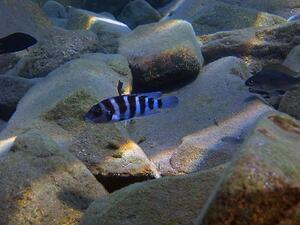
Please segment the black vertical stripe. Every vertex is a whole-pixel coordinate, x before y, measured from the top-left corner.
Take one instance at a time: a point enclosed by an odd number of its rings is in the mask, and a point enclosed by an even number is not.
[[[135,96],[128,96],[128,100],[129,106],[130,111],[129,118],[133,118],[135,115],[136,111],[136,107]]]
[[[162,99],[158,99],[158,108],[162,108]]]
[[[124,98],[124,96],[118,96],[114,98],[119,107],[120,113],[120,114],[124,114],[126,112],[127,108]]]
[[[154,99],[153,98],[149,98],[148,101],[148,105],[151,110],[153,110],[154,106]]]
[[[106,110],[110,111],[112,115],[115,113],[115,110],[112,103],[111,103],[110,99],[106,99],[102,101],[102,104],[105,106]]]
[[[145,102],[145,98],[147,97],[144,96],[140,96],[139,98],[140,108],[140,112],[142,116],[145,112],[146,105]]]

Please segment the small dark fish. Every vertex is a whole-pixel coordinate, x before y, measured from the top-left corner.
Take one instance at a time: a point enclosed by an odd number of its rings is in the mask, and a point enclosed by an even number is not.
[[[88,122],[101,123],[113,122],[127,120],[136,117],[144,116],[154,114],[159,112],[158,110],[162,108],[168,108],[175,107],[178,103],[178,98],[174,96],[169,96],[160,98],[162,94],[161,92],[151,92],[153,93],[148,93],[125,95],[117,96],[103,100],[99,103],[93,106],[84,116],[84,120]]]
[[[14,33],[12,34],[0,39],[0,54],[10,53],[20,51],[26,49],[31,46],[37,43],[37,40],[33,37],[27,34],[23,33]]]
[[[246,80],[245,85],[252,89],[252,93],[255,89],[256,92],[261,91],[265,92],[284,91],[290,90],[294,88],[298,85],[300,84],[300,78],[298,77],[293,77],[298,74],[297,73],[293,71],[282,65],[273,65],[264,68],[253,76]]]

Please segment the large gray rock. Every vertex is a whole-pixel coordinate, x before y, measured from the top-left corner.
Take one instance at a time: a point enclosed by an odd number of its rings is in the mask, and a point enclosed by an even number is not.
[[[214,34],[199,36],[199,41],[204,45],[200,48],[207,63],[226,56],[236,56],[244,58],[251,67],[254,64],[258,64],[258,70],[260,70],[263,64],[277,63],[281,63],[286,57],[292,48],[300,43],[299,37],[296,36],[300,31],[300,21],[285,24],[262,28],[250,28],[225,32],[219,32]]]
[[[239,136],[243,142],[243,136],[255,122],[259,116],[273,109],[264,104],[249,93],[241,77],[245,79],[251,76],[245,63],[240,59],[233,57],[227,57],[219,60],[204,67],[202,71],[195,81],[176,91],[168,94],[178,96],[179,102],[177,107],[152,116],[146,117],[141,120],[136,120],[129,125],[128,129],[131,136],[136,142],[142,141],[140,145],[156,164],[162,173],[188,173],[207,168],[229,161],[238,148]],[[223,157],[216,158],[219,150],[219,156],[225,155]]]
[[[133,29],[139,25],[141,25],[155,22],[159,21],[161,17],[159,13],[148,3],[144,0],[135,0],[130,2],[123,8],[123,9],[121,13],[118,17],[119,20],[126,24],[132,29]]]
[[[0,37],[6,36],[12,33],[17,32],[24,32],[32,35],[38,39],[43,33],[45,28],[51,27],[51,23],[47,17],[41,9],[35,4],[30,0],[21,0],[23,1],[15,0],[8,0],[10,1],[4,0],[6,1],[0,1]]]
[[[4,76],[0,76],[0,91],[1,89],[0,96],[0,118],[6,120],[8,120],[15,111],[18,103],[19,101],[32,86],[35,83],[27,79],[21,78],[14,76],[6,76],[2,75]]]
[[[193,26],[196,34],[207,34],[214,33],[220,31],[225,31],[239,29],[248,27],[271,26],[277,24],[287,22],[284,18],[266,13],[254,10],[228,4],[215,0],[193,0],[191,1],[184,1],[174,10],[166,17],[163,19],[183,19],[189,21]]]
[[[168,87],[172,84],[176,84],[181,81],[186,81],[196,77],[202,67],[203,59],[200,48],[191,25],[185,21],[177,20],[173,20],[159,23],[140,26],[128,35],[120,38],[120,42],[119,53],[127,57],[133,74],[134,89],[159,89]]]
[[[290,51],[283,64],[288,67],[292,70],[298,73],[300,73],[300,45],[297,45]]]
[[[67,17],[65,7],[61,4],[55,1],[51,0],[49,0],[44,4],[42,8],[45,13],[46,13],[48,17],[57,18],[65,18]]]
[[[222,166],[203,172],[180,177],[169,177],[143,183],[135,184],[114,193],[107,198],[98,199],[87,210],[81,221],[80,225],[125,224],[141,224],[146,225],[161,224],[165,225],[182,224],[191,224],[196,217],[199,210],[205,203],[221,175],[226,165]]]
[[[278,113],[271,113],[264,116],[257,124],[253,130],[249,135],[239,154],[232,164],[226,171],[225,175],[208,201],[195,224],[209,225],[212,224],[216,225],[243,224],[254,224],[258,225],[273,224],[299,224],[300,182],[299,183],[300,173],[300,123],[287,115]]]
[[[0,57],[0,75],[5,73],[14,67],[20,59],[20,57],[15,54],[1,54]]]
[[[66,62],[79,57],[85,53],[95,52],[98,47],[98,41],[97,36],[93,33],[89,31],[69,31],[59,28],[54,28],[48,30],[43,36],[36,46],[33,47],[29,54],[20,60],[17,65],[15,69],[14,73],[20,76],[28,78],[39,77],[44,77],[50,72]]]
[[[67,25],[67,29],[76,30],[80,29],[83,30],[90,30],[97,34],[99,41],[99,51],[106,53],[116,53],[119,45],[118,41],[119,37],[123,36],[131,31],[126,24],[124,24],[112,18],[102,14],[98,14],[90,12],[85,10],[77,9],[71,9],[70,16]]]
[[[3,132],[0,138],[0,155],[10,150],[11,143],[6,141],[9,137],[18,135],[28,129],[35,128],[46,134],[50,137],[64,149],[71,152],[86,165],[99,180],[102,178],[110,178],[110,182],[105,183],[109,185],[113,185],[113,179],[119,174],[118,178],[127,177],[133,178],[137,177],[150,178],[158,177],[157,172],[139,147],[131,141],[122,123],[115,123],[99,124],[85,123],[83,119],[84,114],[95,104],[101,100],[109,97],[118,95],[117,89],[118,81],[124,82],[124,90],[128,93],[131,89],[131,75],[126,58],[120,55],[96,54],[87,54],[78,59],[69,62],[52,72],[45,78],[34,86],[24,97],[20,102],[16,112],[10,120],[8,126]],[[111,159],[111,157],[116,159],[114,166],[110,168],[106,166],[107,162],[107,158]],[[114,188],[107,185],[108,189]],[[134,179],[128,180],[133,183]],[[132,155],[134,152],[139,154]],[[126,150],[126,154],[122,153]],[[1,140],[3,144],[1,147]]]
[[[12,225],[21,224],[45,225],[50,224],[56,225],[63,224],[76,224],[80,218],[84,210],[87,209],[90,203],[97,198],[108,195],[103,187],[93,176],[81,162],[69,153],[61,150],[47,135],[37,130],[30,130],[16,138],[11,150],[6,156],[0,159],[0,224]]]

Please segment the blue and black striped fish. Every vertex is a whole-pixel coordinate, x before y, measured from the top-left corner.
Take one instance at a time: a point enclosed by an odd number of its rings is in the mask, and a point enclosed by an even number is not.
[[[136,94],[126,95],[122,95],[106,99],[95,105],[84,115],[84,120],[88,122],[101,123],[121,121],[130,119],[136,117],[144,116],[153,114],[158,113],[160,108],[168,108],[175,107],[178,103],[178,98],[174,96],[161,97],[162,93],[160,92],[153,92],[151,93]]]

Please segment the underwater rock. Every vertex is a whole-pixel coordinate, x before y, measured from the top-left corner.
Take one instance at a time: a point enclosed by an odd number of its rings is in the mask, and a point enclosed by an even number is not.
[[[162,224],[166,225],[177,224],[191,224],[198,212],[205,203],[226,166],[226,164],[213,169],[185,176],[173,177],[167,177],[155,180],[132,185],[115,192],[107,197],[95,201],[87,210],[80,223],[82,225],[119,224],[141,224],[145,225]]]
[[[300,87],[297,87],[297,88],[293,90],[287,91],[281,100],[279,106],[279,111],[286,113],[294,117],[299,120],[300,118]]]
[[[68,23],[68,19],[60,18],[49,18],[54,26],[60,27],[66,29],[67,23]]]
[[[119,45],[118,41],[119,37],[123,36],[131,31],[126,24],[124,24],[106,15],[93,13],[86,10],[76,9],[71,9],[70,16],[67,25],[67,29],[76,30],[80,29],[83,30],[89,30],[94,32],[98,36],[99,42],[99,51],[106,53],[116,53]]]
[[[256,9],[262,11],[268,12],[280,15],[283,15],[287,13],[287,12],[291,12],[294,8],[300,8],[300,2],[297,0],[287,0],[289,1],[283,0],[264,0],[263,2],[260,0],[217,0],[233,5]]]
[[[117,19],[126,24],[132,29],[133,29],[139,25],[141,25],[155,22],[159,21],[161,17],[160,15],[147,1],[143,0],[135,0],[130,2],[124,7],[124,8],[121,13],[118,17],[119,18]]]
[[[299,216],[300,190],[300,144],[299,140],[300,134],[300,123],[287,115],[273,112],[262,117],[248,137],[239,154],[230,167],[226,171],[221,183],[217,186],[217,190],[204,207],[209,210],[202,211],[196,224],[201,224],[228,225],[238,221],[243,224],[254,224],[258,225],[273,224],[300,224]]]
[[[45,13],[46,13],[48,17],[53,18],[65,18],[67,17],[65,7],[61,4],[55,1],[51,0],[49,0],[44,4],[42,8]]]
[[[30,80],[14,76],[7,76],[4,75],[0,76],[0,91],[1,89],[0,96],[0,118],[4,120],[8,120],[12,115],[15,112],[18,102],[33,85],[35,83]]]
[[[172,84],[176,84],[181,81],[186,81],[197,77],[203,63],[203,59],[200,47],[196,40],[194,32],[191,25],[187,22],[179,20],[172,20],[170,21],[140,26],[127,35],[120,38],[120,42],[119,53],[127,57],[133,76],[133,85],[137,90],[152,89],[162,89],[168,87]]]
[[[0,57],[0,76],[8,71],[14,67],[20,59],[20,56],[19,56],[15,54],[12,53],[8,54],[1,54]]]
[[[37,39],[43,34],[45,29],[51,27],[51,23],[47,17],[41,9],[35,4],[30,0],[11,0],[7,1],[0,1],[0,38],[16,32],[21,32],[29,34],[33,36]]]
[[[97,174],[96,178],[103,184],[108,191],[111,192],[136,182],[144,181],[161,177],[153,163],[149,160],[141,148],[136,144],[132,141],[129,140],[121,145],[111,146],[115,148],[115,152],[110,156],[105,157],[98,163],[97,170],[94,174]]]
[[[129,132],[133,140],[138,142],[141,137],[146,137],[146,140],[139,144],[149,157],[157,166],[162,174],[176,174],[189,173],[209,168],[230,161],[237,151],[239,147],[243,142],[243,136],[254,124],[260,115],[272,110],[273,109],[263,103],[248,91],[244,84],[244,79],[251,76],[247,67],[241,59],[233,57],[227,57],[218,60],[204,67],[196,80],[182,88],[169,93],[178,97],[180,105],[173,109],[142,120],[137,120],[128,127]],[[228,141],[229,137],[238,141]],[[159,125],[159,133],[157,130]]]
[[[46,134],[42,133],[38,130],[30,130],[25,133],[17,137],[9,153],[0,159],[0,224],[12,225],[19,224],[51,224],[55,225],[64,224],[76,224],[79,220],[82,214],[96,198],[108,195],[103,186],[98,182],[82,163],[71,154],[60,149]]]
[[[18,76],[29,78],[40,77],[44,77],[53,70],[57,68],[61,65],[73,59],[78,58],[85,53],[95,52],[98,47],[98,39],[96,35],[92,32],[88,31],[69,31],[56,27],[51,29],[50,29],[44,34],[42,39],[33,47],[29,54],[22,58],[18,63],[15,69],[15,74],[20,75]]]
[[[225,31],[244,28],[249,27],[254,27],[269,26],[286,22],[284,18],[266,13],[254,10],[228,4],[214,0],[195,0],[191,1],[184,1],[174,10],[173,8],[171,14],[163,19],[181,19],[186,20],[191,23],[197,35],[209,34],[214,33],[220,31]]]
[[[300,21],[268,27],[254,28],[250,28],[239,30],[215,33],[215,34],[199,36],[198,38],[203,45],[202,45],[201,49],[206,62],[211,62],[226,56],[235,56],[242,57],[249,64],[254,63],[267,64],[268,62],[273,64],[278,63],[283,61],[293,47],[299,44],[299,39],[297,35],[300,31]]]
[[[297,45],[290,51],[283,64],[292,70],[298,73],[300,73],[300,45]]]
[[[111,168],[111,172],[122,172],[123,166],[116,167],[118,162],[123,163],[129,158],[131,160],[129,152],[142,151],[134,143],[131,145],[123,145],[131,141],[123,123],[110,123],[102,124],[86,123],[83,119],[84,114],[94,105],[106,98],[118,95],[117,86],[119,81],[124,82],[124,89],[127,94],[131,91],[131,75],[126,58],[120,55],[97,54],[87,54],[78,59],[70,61],[52,72],[46,77],[35,85],[20,101],[16,112],[10,120],[5,130],[1,133],[0,140],[4,140],[11,136],[15,136],[31,128],[35,128],[46,134],[56,142],[62,148],[69,151],[84,163],[96,177],[101,177],[101,175],[107,175],[107,171],[105,157],[113,157],[118,155],[118,150],[125,148],[129,155],[125,154],[123,159],[114,162],[115,167]],[[146,158],[140,165],[137,161],[142,158],[137,156],[134,161],[127,166],[133,170],[137,165],[140,166],[140,171],[135,174],[132,172],[132,178],[136,177],[146,176],[150,174],[155,174],[154,169],[148,170],[144,170],[143,166],[151,168]],[[6,153],[10,147],[2,149],[0,145],[0,155]]]
[[[207,168],[220,162],[216,160],[208,160],[207,163],[197,164],[200,161],[193,161],[193,158],[201,157],[201,144],[207,154],[202,156],[208,156],[218,149],[228,149],[228,156],[233,155],[236,151],[236,145],[229,146],[220,140],[225,136],[231,136],[238,137],[248,130],[255,121],[257,117],[264,112],[272,109],[261,102],[255,96],[248,92],[248,88],[244,84],[244,79],[250,78],[251,74],[242,59],[234,57],[226,57],[219,60],[204,67],[196,80],[177,90],[174,90],[168,94],[173,96],[177,96],[179,100],[178,106],[174,108],[149,117],[133,120],[128,127],[128,131],[132,139],[137,142],[164,175],[165,174],[196,171],[205,166]],[[194,148],[195,151],[190,150],[190,154],[194,153],[193,157],[191,155],[191,170],[186,170],[189,166],[183,162],[180,169],[174,163],[174,169],[169,165],[172,154],[181,143],[184,137],[195,133],[200,133],[204,141],[207,136],[207,142],[203,141]],[[181,153],[183,159],[185,155],[183,151],[174,158],[172,163],[179,162],[179,156]],[[170,152],[170,154],[164,154]]]

